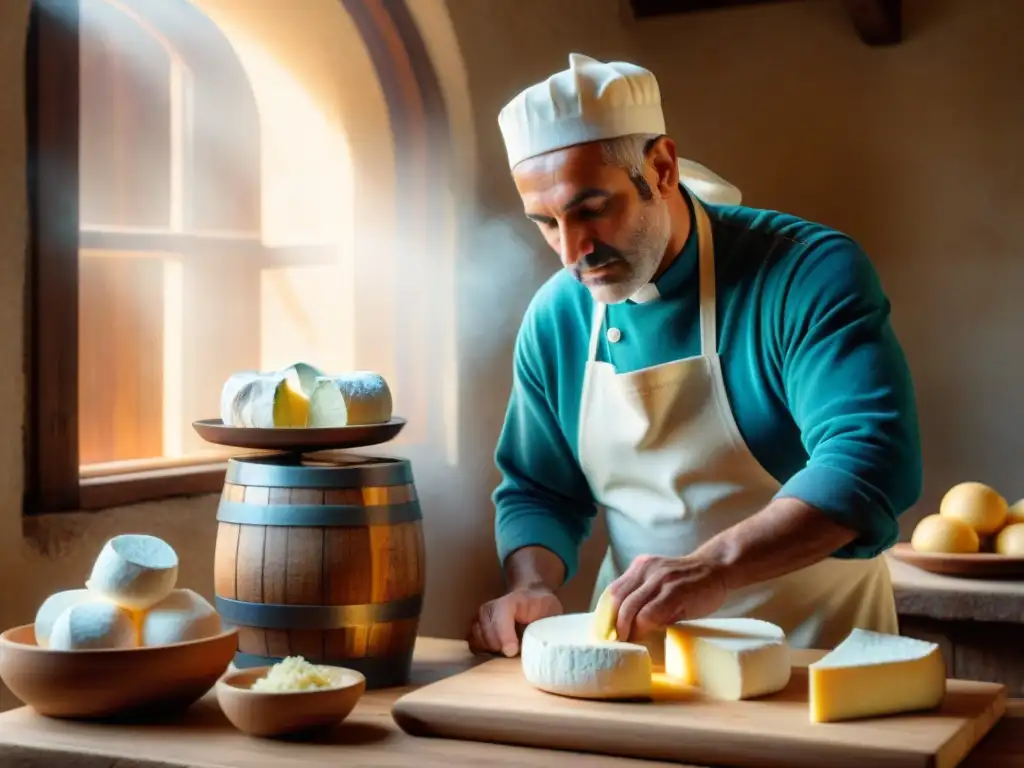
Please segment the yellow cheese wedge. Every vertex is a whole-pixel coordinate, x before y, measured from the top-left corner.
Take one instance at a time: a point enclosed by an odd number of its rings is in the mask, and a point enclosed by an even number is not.
[[[618,640],[616,627],[617,619],[617,613],[614,609],[611,592],[606,588],[600,596],[592,616],[591,631],[591,638],[596,641],[609,641],[614,642]]]
[[[790,649],[783,630],[774,624],[752,618],[710,618],[677,623],[667,628],[665,640],[665,673],[685,684],[699,688],[709,695],[719,699],[740,701],[779,692],[787,686],[791,677]]]
[[[936,708],[944,701],[946,687],[946,667],[938,645],[913,638],[858,629],[854,629],[848,637],[831,652],[809,666],[809,711],[811,723],[823,723],[892,715]]]

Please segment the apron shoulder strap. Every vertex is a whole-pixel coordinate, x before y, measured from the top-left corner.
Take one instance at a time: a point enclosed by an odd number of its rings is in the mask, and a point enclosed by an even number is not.
[[[592,362],[596,360],[597,347],[599,342],[601,330],[603,325],[606,305],[604,303],[595,301],[589,345],[587,362]]]

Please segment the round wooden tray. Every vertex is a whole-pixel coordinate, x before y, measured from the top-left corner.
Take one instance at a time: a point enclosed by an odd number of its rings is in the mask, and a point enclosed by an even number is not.
[[[974,554],[945,554],[916,552],[909,543],[904,542],[895,544],[892,550],[893,556],[897,559],[926,571],[939,574],[969,578],[1024,579],[1024,557],[1009,556],[983,552]]]
[[[222,419],[207,419],[193,422],[193,428],[207,442],[226,446],[262,450],[276,450],[299,453],[363,447],[385,443],[398,435],[406,424],[405,418],[394,417],[388,423],[342,427],[320,428],[252,428],[224,426]]]

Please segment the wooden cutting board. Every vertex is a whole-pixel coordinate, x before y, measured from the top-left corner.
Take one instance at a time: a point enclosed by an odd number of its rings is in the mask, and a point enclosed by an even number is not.
[[[740,702],[715,701],[657,674],[655,700],[647,702],[583,701],[544,693],[532,687],[523,677],[519,659],[497,659],[405,695],[396,702],[391,713],[400,727],[412,735],[561,749],[710,766],[814,768],[948,768],[958,765],[1002,716],[1006,705],[1005,687],[999,684],[950,680],[945,704],[936,712],[816,725],[809,721],[806,661],[794,668],[791,683],[783,692],[763,699]]]

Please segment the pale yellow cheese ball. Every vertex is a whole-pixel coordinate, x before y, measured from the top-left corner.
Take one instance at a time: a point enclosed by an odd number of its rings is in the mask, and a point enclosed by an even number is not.
[[[980,537],[972,526],[961,520],[936,514],[932,514],[921,519],[915,528],[911,540],[911,547],[918,552],[957,554],[969,554],[978,553],[980,546]]]
[[[1005,526],[1013,525],[1020,523],[1024,523],[1024,499],[1021,499],[1011,506],[1009,508]]]
[[[1002,529],[996,537],[994,549],[997,554],[1008,556],[1019,557],[1024,556],[1024,522],[1019,522],[1007,526]]]
[[[1005,499],[996,491],[990,487],[978,482],[965,482],[956,485],[947,491],[940,504],[940,514],[944,517],[960,520],[970,525],[981,536],[991,535],[1000,530],[1005,523],[1008,512],[1008,505]]]

